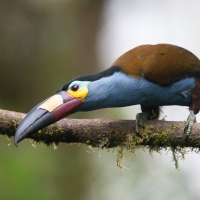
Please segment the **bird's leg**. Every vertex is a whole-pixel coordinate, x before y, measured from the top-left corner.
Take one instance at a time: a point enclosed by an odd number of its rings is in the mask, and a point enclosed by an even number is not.
[[[196,117],[193,110],[191,110],[189,115],[187,119],[186,126],[185,124],[184,133],[186,134],[186,138],[187,136],[188,138],[191,133],[192,127],[193,125],[196,121]]]
[[[141,137],[141,133],[140,135],[139,130],[141,128],[145,128],[144,125],[144,120],[149,118],[149,113],[145,112],[141,112],[143,113],[138,113],[136,116],[136,122],[135,120],[136,125],[135,123],[136,127],[135,130],[137,135]]]
[[[135,130],[137,135],[141,137],[141,134],[139,132],[139,128],[145,128],[143,123],[145,119],[151,120],[158,119],[161,111],[159,107],[160,106],[151,106],[141,105],[141,107],[142,113],[138,113],[136,116],[136,128]]]

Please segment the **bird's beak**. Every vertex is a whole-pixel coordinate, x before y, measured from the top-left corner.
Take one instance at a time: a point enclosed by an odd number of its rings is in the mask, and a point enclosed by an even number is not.
[[[72,113],[73,113],[73,110],[84,102],[83,99],[74,97],[68,93],[64,91],[62,91],[40,103],[31,110],[26,116],[17,128],[14,139],[15,146],[19,142],[25,138],[29,135],[59,120]]]

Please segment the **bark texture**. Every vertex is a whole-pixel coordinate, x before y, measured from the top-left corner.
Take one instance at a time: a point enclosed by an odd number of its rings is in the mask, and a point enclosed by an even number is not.
[[[53,143],[57,144],[61,142],[66,143],[82,143],[96,147],[101,147],[110,148],[121,145],[130,148],[133,146],[137,147],[141,146],[160,147],[189,147],[200,148],[200,124],[194,124],[192,132],[189,138],[187,140],[183,132],[185,122],[176,122],[152,120],[145,120],[145,129],[141,129],[142,138],[136,136],[134,131],[135,129],[135,120],[120,120],[98,119],[64,119],[48,127],[41,130],[34,134],[29,137],[37,142],[41,142],[49,145]],[[18,125],[21,121],[24,118],[25,114],[4,110],[0,110],[0,134],[10,137],[14,136],[15,131]]]

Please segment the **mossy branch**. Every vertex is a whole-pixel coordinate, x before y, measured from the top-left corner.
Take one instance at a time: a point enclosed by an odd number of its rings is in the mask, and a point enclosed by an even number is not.
[[[129,149],[134,149],[135,147],[148,146],[151,148],[182,147],[191,147],[196,149],[200,147],[200,124],[194,124],[191,135],[187,141],[183,131],[185,123],[183,122],[175,122],[152,120],[154,121],[145,121],[145,129],[141,129],[142,138],[135,136],[135,121],[131,120],[120,120],[98,119],[64,119],[48,127],[41,130],[34,134],[29,137],[37,142],[41,142],[49,145],[53,143],[56,144],[61,143],[81,143],[89,145],[96,147],[100,147],[111,148],[117,146],[123,146]],[[4,110],[0,110],[0,134],[10,137],[14,136],[16,128],[23,118],[24,118],[25,114]]]

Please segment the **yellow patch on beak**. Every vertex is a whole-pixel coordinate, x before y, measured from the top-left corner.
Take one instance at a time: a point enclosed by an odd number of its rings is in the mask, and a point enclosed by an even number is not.
[[[80,98],[85,99],[85,98],[87,95],[89,91],[88,92],[88,88],[84,87],[82,88],[77,91],[67,90],[67,92],[71,95],[76,98]]]
[[[51,112],[56,108],[63,104],[63,99],[61,95],[55,95],[53,96],[48,99],[42,104],[38,107],[38,108],[46,110],[49,112]]]

